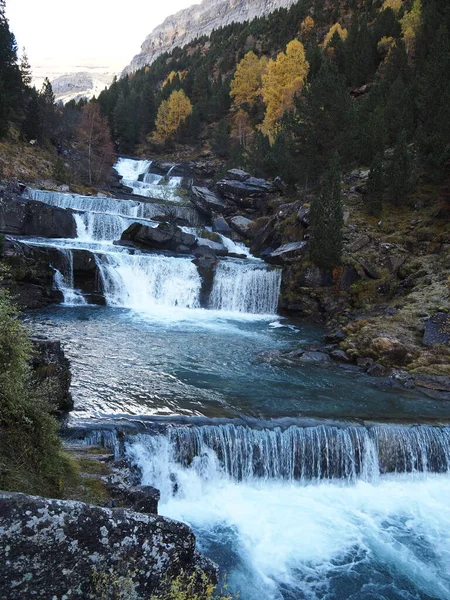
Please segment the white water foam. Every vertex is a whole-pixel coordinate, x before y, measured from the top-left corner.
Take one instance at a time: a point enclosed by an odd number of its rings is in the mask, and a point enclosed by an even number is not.
[[[148,173],[148,170],[151,165],[151,161],[142,160],[138,161],[132,159],[120,158],[114,167],[122,178],[122,183],[131,188],[134,195],[157,199],[170,202],[177,202],[181,201],[178,190],[183,179],[179,177],[171,177],[169,172],[166,177]]]
[[[404,474],[385,475],[374,481],[357,481],[351,484],[339,480],[317,483],[256,479],[237,482],[225,473],[214,451],[205,449],[184,466],[175,457],[176,451],[166,436],[138,436],[127,448],[128,457],[142,470],[142,483],[161,489],[160,514],[189,523],[197,533],[200,549],[217,557],[226,554],[231,588],[247,600],[279,600],[283,598],[322,599],[404,598],[410,600],[426,597],[448,600],[450,596],[450,574],[447,567],[450,557],[450,507],[447,500],[450,493],[450,475]]]

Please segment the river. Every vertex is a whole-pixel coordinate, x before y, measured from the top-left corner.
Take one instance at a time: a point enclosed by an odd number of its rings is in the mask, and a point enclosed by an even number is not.
[[[112,243],[129,224],[136,220],[155,228],[162,209],[188,221],[187,231],[195,232],[203,220],[178,194],[181,179],[149,174],[150,162],[121,159],[117,168],[136,195],[131,201],[28,190],[28,197],[76,211],[77,238],[73,240],[27,239],[27,244],[55,248],[62,257],[55,269],[55,286],[62,291],[65,303],[27,316],[32,331],[60,339],[72,364],[75,407],[68,420],[69,431],[87,431],[87,441],[106,443],[141,469],[142,482],[161,489],[160,514],[190,523],[197,535],[199,549],[219,563],[230,592],[245,600],[421,600],[450,598],[450,509],[448,502],[450,491],[450,410],[446,404],[417,394],[382,390],[375,379],[335,366],[280,367],[260,359],[262,352],[297,348],[320,342],[322,328],[279,317],[276,311],[281,272],[252,257],[242,246],[225,238],[224,245],[247,258],[223,258],[218,265],[207,307],[200,300],[201,279],[191,257],[135,251]],[[73,260],[80,248],[92,254],[106,306],[92,306],[87,295],[75,286]]]

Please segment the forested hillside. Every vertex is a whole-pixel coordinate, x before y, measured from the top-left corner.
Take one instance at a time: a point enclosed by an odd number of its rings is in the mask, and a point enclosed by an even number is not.
[[[418,165],[429,167],[437,178],[444,178],[444,166],[450,157],[450,47],[449,42],[450,8],[446,0],[379,0],[328,2],[321,0],[304,0],[292,6],[248,23],[230,25],[169,54],[163,55],[151,66],[115,83],[97,99],[122,152],[132,153],[139,144],[153,152],[171,151],[178,144],[212,152],[259,175],[271,177],[279,175],[289,183],[312,184],[322,175],[337,150],[342,167],[356,163],[379,169],[383,151],[389,149],[398,157],[388,178],[392,189],[388,192],[398,203],[407,196],[413,185]],[[181,111],[171,96],[181,90],[186,97]],[[377,195],[372,193],[374,214],[379,210]],[[384,186],[382,181],[373,181],[372,186]]]

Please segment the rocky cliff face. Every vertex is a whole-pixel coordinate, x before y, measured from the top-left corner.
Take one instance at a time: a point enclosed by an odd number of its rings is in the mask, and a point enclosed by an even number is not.
[[[181,47],[200,36],[208,35],[214,30],[234,22],[242,22],[266,15],[280,8],[285,8],[294,4],[296,0],[203,0],[200,4],[196,4],[169,17],[160,25],[154,29],[144,42],[141,48],[141,53],[135,56],[130,65],[125,68],[122,75],[131,73],[150,64],[160,55],[177,47]]]

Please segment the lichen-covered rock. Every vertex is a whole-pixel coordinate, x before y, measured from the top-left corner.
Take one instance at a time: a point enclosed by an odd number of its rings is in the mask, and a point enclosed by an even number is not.
[[[10,600],[24,600],[30,598],[41,598],[47,600],[94,600],[109,597],[112,590],[126,589],[135,600],[147,600],[153,594],[164,592],[170,579],[178,577],[182,572],[196,578],[199,599],[206,598],[206,587],[217,580],[216,568],[214,564],[198,555],[195,549],[195,536],[187,525],[160,516],[138,513],[123,509],[109,509],[91,506],[80,502],[51,500],[19,494],[0,492],[0,597]]]
[[[439,344],[450,344],[450,315],[445,313],[437,313],[433,316],[425,321],[425,330],[423,340],[423,344],[426,346],[431,346]]]

